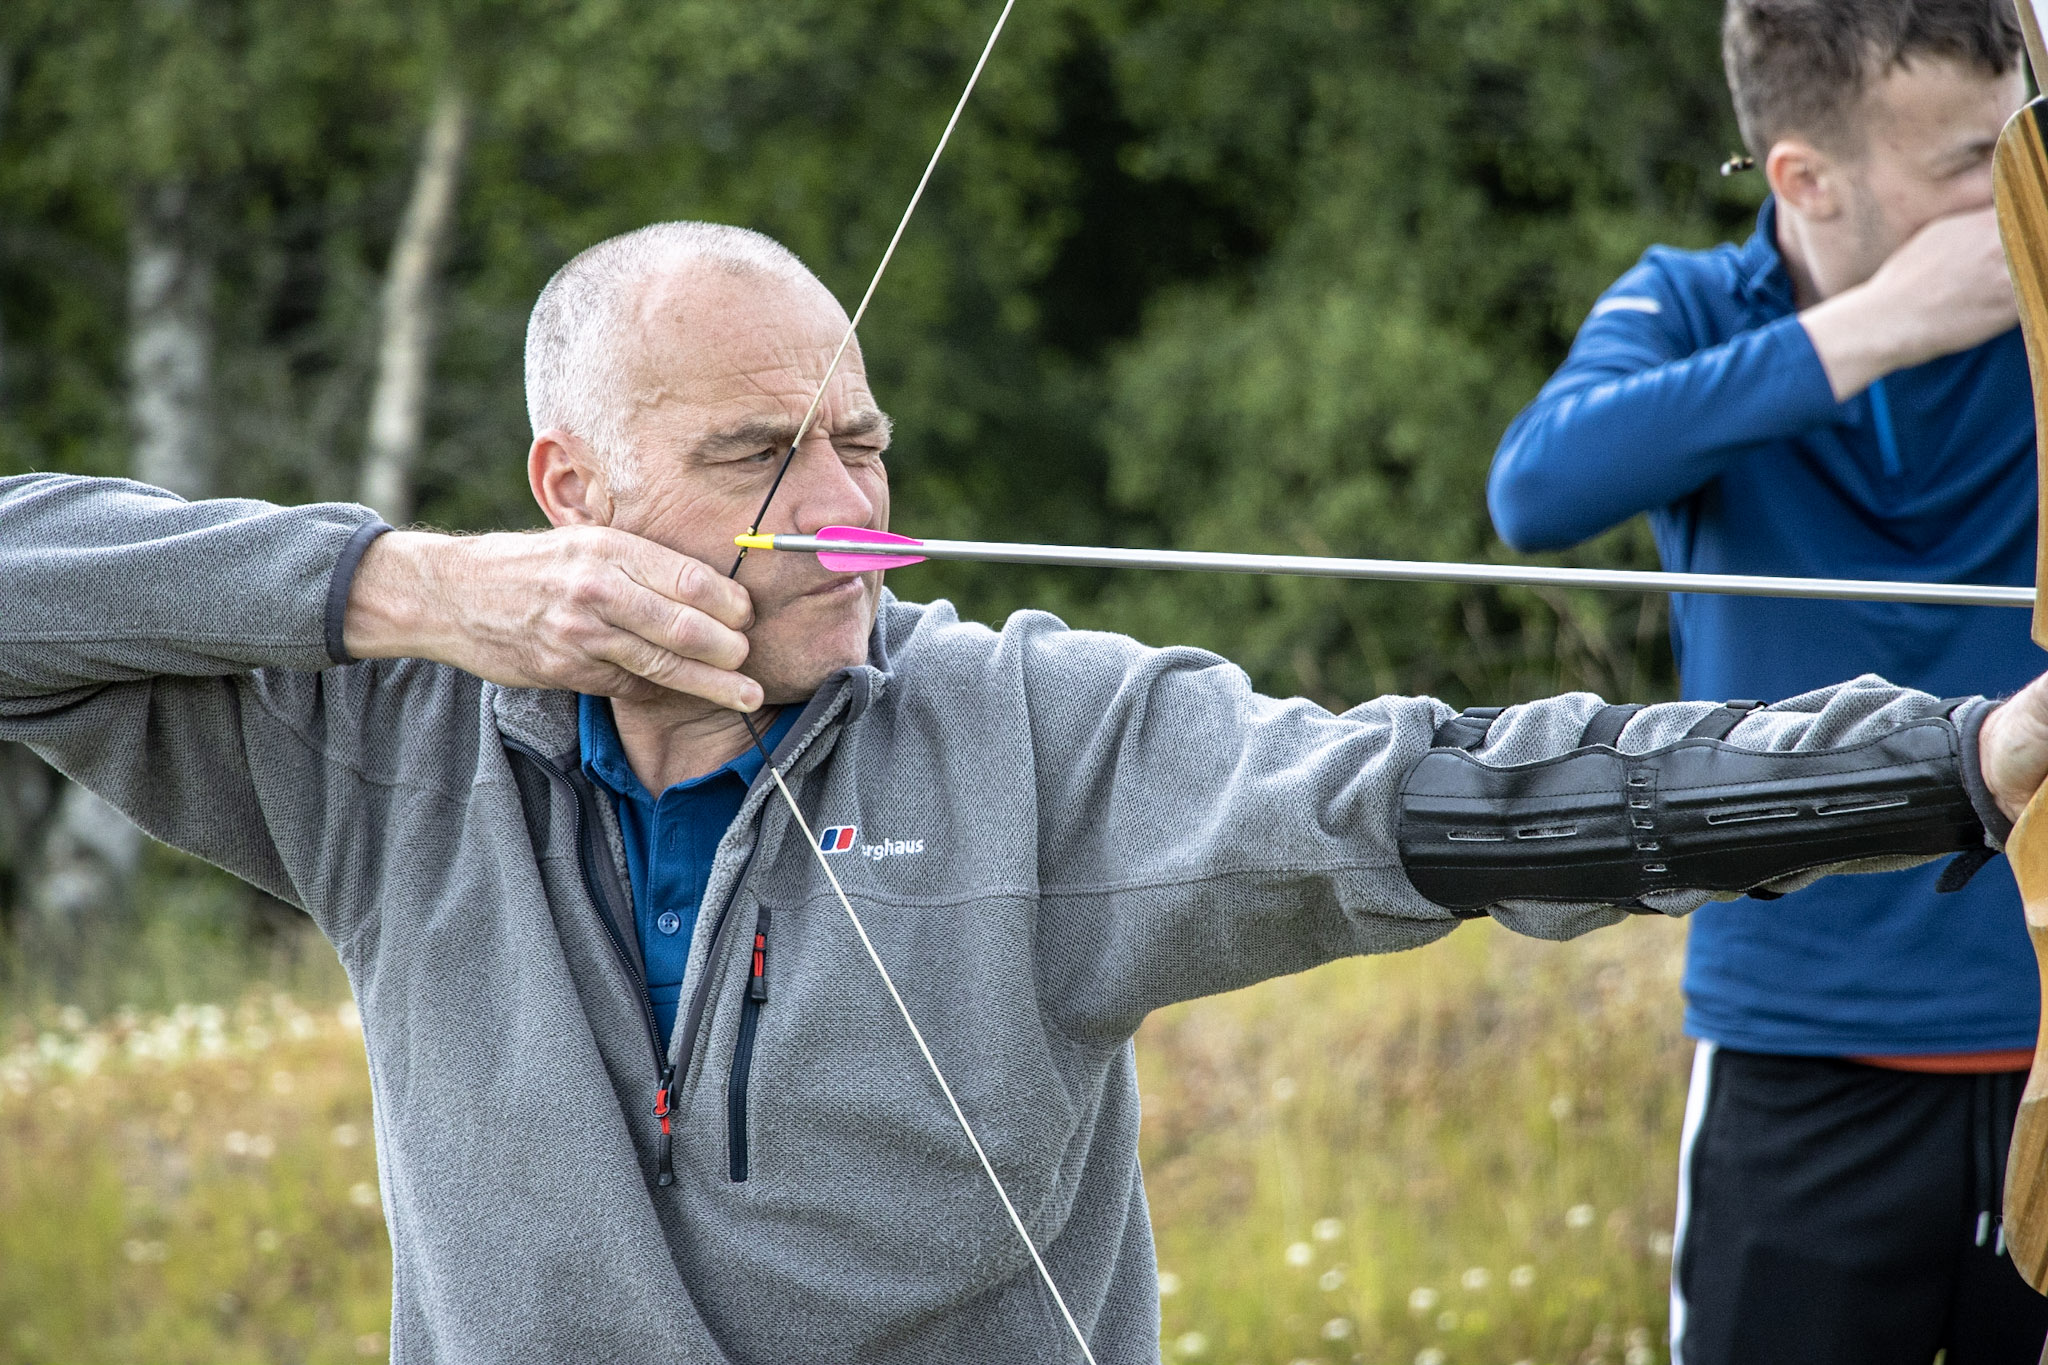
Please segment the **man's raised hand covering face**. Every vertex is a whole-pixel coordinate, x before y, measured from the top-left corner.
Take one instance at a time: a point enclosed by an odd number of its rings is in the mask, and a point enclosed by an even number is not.
[[[2017,315],[1992,208],[1992,153],[2005,122],[2026,98],[2020,69],[1990,70],[1969,59],[1922,55],[1886,66],[1867,81],[1848,118],[1781,130],[1747,127],[1745,135],[1761,145],[1765,174],[1780,207],[1779,241],[1806,327],[1838,401],[1845,401],[1888,373],[1975,346],[2017,325]]]
[[[611,695],[629,758],[652,790],[718,766],[750,742],[738,713],[802,700],[835,670],[862,662],[878,605],[882,574],[832,575],[809,556],[759,556],[729,581],[733,536],[751,526],[848,327],[843,309],[793,257],[761,256],[748,235],[736,253],[718,238],[655,245],[652,260],[572,261],[543,294],[528,341],[528,387],[536,434],[528,457],[529,484],[555,531],[458,539],[395,533],[380,538],[365,559],[349,603],[346,644],[357,657],[427,656],[504,684]],[[857,343],[842,357],[761,529],[811,531],[830,524],[886,528],[888,422],[871,397]]]

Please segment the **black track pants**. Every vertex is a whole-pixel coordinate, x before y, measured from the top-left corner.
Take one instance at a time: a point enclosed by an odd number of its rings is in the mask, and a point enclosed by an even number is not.
[[[2048,1300],[2027,1288],[2000,1247],[1997,1227],[2004,1163],[2025,1072],[1952,1076],[1901,1072],[1833,1059],[1758,1055],[1700,1046],[1682,1151],[1672,1310],[1673,1365],[1927,1365],[1945,1348],[1947,1365],[2038,1365],[2048,1333]]]

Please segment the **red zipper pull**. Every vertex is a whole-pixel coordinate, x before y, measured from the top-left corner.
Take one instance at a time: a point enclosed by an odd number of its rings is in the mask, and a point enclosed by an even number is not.
[[[750,978],[748,988],[748,998],[756,1002],[765,1001],[768,997],[765,973],[769,911],[764,907],[759,910],[753,948]]]
[[[658,1185],[665,1187],[673,1183],[671,1123],[671,1089],[674,1078],[674,1066],[665,1066],[660,1074],[653,1112],[659,1121],[661,1134],[658,1146]]]

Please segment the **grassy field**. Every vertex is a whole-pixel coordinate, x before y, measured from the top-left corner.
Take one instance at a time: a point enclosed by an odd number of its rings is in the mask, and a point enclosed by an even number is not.
[[[1355,962],[1162,1013],[1141,1034],[1146,1166],[1158,1234],[1166,1360],[1227,1365],[1661,1362],[1676,1138],[1689,1050],[1676,1030],[1681,926],[1651,920],[1565,946],[1530,943],[1481,924],[1423,952]],[[300,998],[262,990],[233,1003],[90,1017],[81,1009],[41,1008],[0,1039],[0,1362],[341,1362],[384,1355],[390,1261],[379,1210],[359,1025],[337,990],[297,982]]]

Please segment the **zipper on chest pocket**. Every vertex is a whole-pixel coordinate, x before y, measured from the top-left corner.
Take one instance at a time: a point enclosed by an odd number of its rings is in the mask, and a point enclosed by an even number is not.
[[[764,906],[758,909],[728,1089],[729,1180],[737,1183],[748,1180],[748,1090],[760,1016],[768,998],[766,967],[771,912]]]

